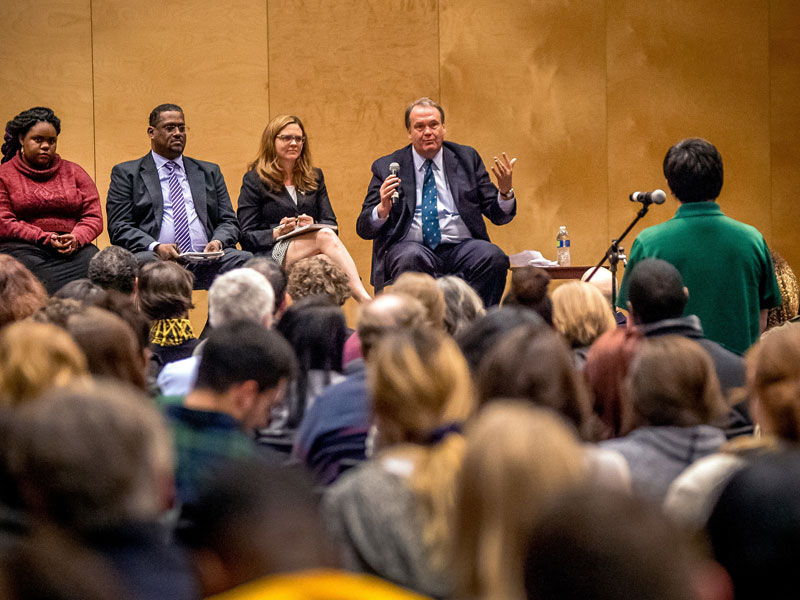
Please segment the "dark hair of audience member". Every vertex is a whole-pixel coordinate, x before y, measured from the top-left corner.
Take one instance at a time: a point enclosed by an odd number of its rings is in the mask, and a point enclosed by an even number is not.
[[[589,350],[583,372],[584,378],[589,386],[593,412],[600,421],[599,441],[623,436],[630,432],[634,424],[633,411],[628,398],[623,394],[623,383],[628,373],[631,362],[643,337],[639,331],[633,328],[614,328],[599,337]]]
[[[527,325],[538,330],[545,330],[549,327],[536,312],[517,306],[491,307],[484,316],[478,318],[463,331],[456,336],[456,340],[464,355],[473,374],[476,374],[483,358],[496,344],[503,336],[518,326]]]
[[[108,311],[118,316],[130,326],[134,333],[138,344],[140,353],[145,359],[149,358],[150,348],[150,331],[151,323],[144,313],[138,310],[132,298],[124,293],[113,290],[108,290],[103,298],[98,299],[94,306]]]
[[[553,326],[553,312],[552,303],[548,293],[548,287],[551,277],[543,268],[526,266],[512,270],[510,290],[501,303],[505,306],[521,306],[536,312],[548,325]]]
[[[211,390],[217,393],[225,393],[234,385],[250,380],[257,381],[259,392],[275,387],[283,379],[290,379],[296,373],[296,360],[292,348],[282,335],[251,321],[242,320],[232,322],[214,329],[205,342],[197,376],[196,388]]]
[[[676,198],[682,203],[689,203],[715,200],[719,196],[723,183],[723,165],[721,156],[715,146],[706,140],[699,138],[689,138],[678,142],[669,149],[663,161],[663,171],[670,189]]]
[[[335,565],[336,558],[325,531],[318,509],[318,497],[306,472],[256,459],[241,459],[228,462],[209,477],[194,506],[192,526],[182,533],[183,540],[193,552],[195,565],[205,597],[264,576],[288,572],[331,567]]]
[[[105,290],[92,282],[87,278],[81,278],[67,283],[54,293],[52,297],[64,299],[74,299],[82,302],[85,304],[93,304],[101,300],[106,294]]]
[[[623,391],[630,398],[635,426],[666,426],[687,427],[711,423],[727,411],[713,363],[709,355],[699,344],[685,337],[668,335],[644,339],[637,350],[623,386]]]
[[[444,321],[445,329],[450,335],[455,336],[477,318],[484,315],[486,311],[482,299],[469,284],[460,277],[449,275],[436,279],[436,284],[443,293],[445,302],[445,310]]]
[[[133,293],[135,288],[138,269],[138,262],[134,255],[128,250],[119,246],[111,245],[103,249],[90,259],[88,270],[88,277],[93,283],[106,290],[112,290],[129,295]]]
[[[444,295],[433,277],[427,274],[412,272],[404,272],[393,283],[389,289],[392,293],[410,296],[419,300],[426,309],[427,317],[430,327],[443,331],[445,327],[445,313],[446,309]]]
[[[323,371],[324,385],[330,384],[331,373],[342,373],[342,353],[347,334],[346,319],[340,307],[333,305],[326,296],[308,296],[292,304],[286,311],[276,326],[276,330],[282,334],[293,348],[298,366],[298,373],[295,382],[295,397],[289,399],[289,426],[296,427],[303,416],[307,400],[309,371]]]
[[[28,508],[36,518],[55,523],[70,531],[81,535],[95,533],[107,527],[116,527],[128,523],[154,522],[167,506],[171,495],[166,486],[173,469],[173,450],[170,435],[158,410],[141,392],[117,381],[54,390],[32,402],[20,405],[10,428],[8,444],[8,463]]]
[[[0,331],[0,404],[13,407],[33,399],[52,388],[65,386],[88,377],[87,361],[83,352],[67,332],[55,325],[30,321],[21,321],[7,326]]]
[[[563,339],[551,329],[533,325],[523,325],[515,328],[497,340],[480,365],[476,377],[480,404],[484,404],[495,398],[517,398],[529,401],[536,405],[548,407],[565,417],[576,429],[584,440],[593,440],[596,436],[596,423],[590,411],[589,395],[583,380],[575,369],[570,351]]]
[[[125,600],[130,598],[119,582],[119,576],[104,559],[72,538],[52,527],[40,527],[21,540],[0,558],[0,598],[6,600]]]
[[[41,282],[21,263],[12,257],[4,254],[0,254],[0,327],[12,322],[27,318],[44,306],[47,300],[47,293]]]
[[[288,274],[286,291],[294,301],[307,296],[321,294],[328,296],[333,304],[341,307],[351,295],[348,276],[345,271],[324,255],[320,254],[297,261],[291,268]]]
[[[466,449],[456,496],[454,562],[459,598],[478,598],[511,600],[524,598],[522,567],[527,540],[544,507],[562,492],[584,481],[586,473],[584,451],[571,426],[559,415],[549,409],[534,406],[525,401],[496,400],[481,410],[466,429]]]
[[[553,502],[541,515],[530,538],[524,569],[525,588],[529,600],[626,600],[637,599],[664,600],[691,600],[697,597],[692,587],[695,576],[694,559],[690,546],[677,529],[657,507],[626,493],[600,488],[587,488],[580,491],[569,493]]]
[[[772,330],[761,338],[746,354],[747,377],[747,387],[751,403],[751,409],[764,434],[776,436],[780,439],[795,443],[800,443],[800,323],[791,323]]]
[[[287,275],[283,267],[270,257],[262,256],[255,256],[247,261],[244,265],[244,268],[250,268],[262,274],[269,282],[272,287],[275,298],[275,305],[273,313],[277,314],[280,310],[282,306],[287,287],[288,279]]]
[[[628,298],[633,310],[634,322],[642,324],[648,324],[663,320],[681,317],[688,300],[680,273],[672,264],[660,259],[645,259],[635,265],[630,275],[628,290]]]
[[[791,450],[760,456],[730,479],[721,494],[708,521],[707,531],[715,559],[726,569],[732,580],[737,600],[788,599],[797,597],[796,559],[800,541],[800,497],[797,492],[800,487],[800,454],[795,446]]]
[[[137,302],[140,309],[149,319],[153,320],[185,317],[192,306],[192,293],[194,278],[193,274],[176,263],[168,261],[152,261],[142,266],[139,273],[137,292]]]
[[[72,315],[67,320],[67,330],[86,356],[90,373],[97,378],[110,378],[125,382],[141,390],[146,389],[145,373],[146,359],[141,350],[139,339],[129,324],[120,317],[106,310],[90,306],[83,311]]]

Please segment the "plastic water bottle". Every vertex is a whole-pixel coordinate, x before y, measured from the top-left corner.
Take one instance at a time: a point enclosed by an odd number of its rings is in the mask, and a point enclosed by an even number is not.
[[[570,238],[566,226],[560,226],[557,238],[557,259],[558,265],[563,267],[570,266],[571,262],[570,255]]]

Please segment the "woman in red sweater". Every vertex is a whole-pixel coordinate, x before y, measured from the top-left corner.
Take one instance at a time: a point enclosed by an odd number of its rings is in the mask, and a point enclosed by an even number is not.
[[[102,232],[103,224],[98,191],[90,176],[77,164],[64,160],[56,153],[57,139],[60,132],[60,121],[50,108],[34,107],[21,113],[6,124],[0,169],[0,253],[9,254],[24,264],[42,281],[50,295],[66,283],[87,276],[89,260],[98,250],[91,242]]]

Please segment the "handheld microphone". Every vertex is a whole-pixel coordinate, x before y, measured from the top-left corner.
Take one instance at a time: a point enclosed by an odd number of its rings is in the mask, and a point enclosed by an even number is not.
[[[399,163],[393,161],[389,166],[390,174],[395,176],[398,174],[400,167]],[[399,198],[399,193],[397,189],[395,189],[392,195],[392,200],[393,204],[396,203]]]
[[[666,199],[666,195],[664,191],[660,189],[657,189],[652,192],[635,192],[630,195],[629,200],[632,202],[639,202],[645,205],[655,204],[659,205],[664,203]]]

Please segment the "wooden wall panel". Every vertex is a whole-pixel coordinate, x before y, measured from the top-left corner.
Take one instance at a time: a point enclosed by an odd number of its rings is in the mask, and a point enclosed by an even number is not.
[[[366,285],[369,280],[372,243],[357,238],[355,225],[371,176],[370,167],[373,160],[409,143],[403,124],[403,111],[409,102],[422,95],[438,96],[437,4],[435,0],[367,0],[355,2],[331,2],[327,0],[269,0],[270,117],[287,112],[299,116],[306,127],[313,152],[314,163],[324,171],[328,190],[339,224],[339,233],[354,259]]]
[[[477,147],[489,168],[493,157],[504,151],[518,158],[514,180],[519,212],[512,224],[491,228],[492,239],[509,254],[535,248],[551,259],[555,259],[555,239],[559,225],[567,225],[573,240],[573,264],[590,264],[603,238],[606,227],[605,62],[604,0],[569,3],[557,1],[490,4],[477,0],[441,0],[441,55],[442,101],[447,113],[449,139]]]
[[[111,168],[116,163],[141,157],[151,148],[146,132],[149,112],[159,103],[170,102],[183,106],[188,128],[186,155],[220,164],[235,205],[246,163],[254,158],[260,128],[268,112],[267,28],[266,2],[257,0],[233,0],[223,3],[176,0],[167,5],[157,0],[144,0],[133,3],[123,0],[93,0],[94,56],[98,184],[103,195],[107,189]]]
[[[59,137],[58,152],[65,158],[81,165],[90,175],[94,175],[94,132],[92,107],[91,22],[89,0],[45,0],[39,3],[26,0],[4,0],[0,5],[0,20],[3,24],[3,67],[0,73],[0,124],[4,130],[6,122],[24,110],[36,106],[49,106],[62,121],[62,132]]]
[[[784,256],[796,272],[800,274],[800,237],[797,230],[800,225],[800,203],[797,198],[800,185],[800,100],[800,14],[795,0],[772,0],[771,5],[770,70],[771,76],[771,158],[772,206],[773,210],[772,239],[774,248]]]
[[[722,3],[715,0],[674,0],[656,3],[644,3],[633,0],[608,0],[608,76],[609,200],[612,235],[618,234],[637,212],[626,198],[631,191],[663,188],[668,192],[661,168],[664,155],[672,144],[686,137],[704,137],[716,145],[721,152],[725,167],[725,182],[719,202],[729,216],[757,226],[768,238],[770,232],[768,18],[768,1],[739,0]],[[672,217],[678,202],[670,197],[665,205],[654,208],[634,232]],[[633,241],[633,234],[624,246],[629,249]]]

